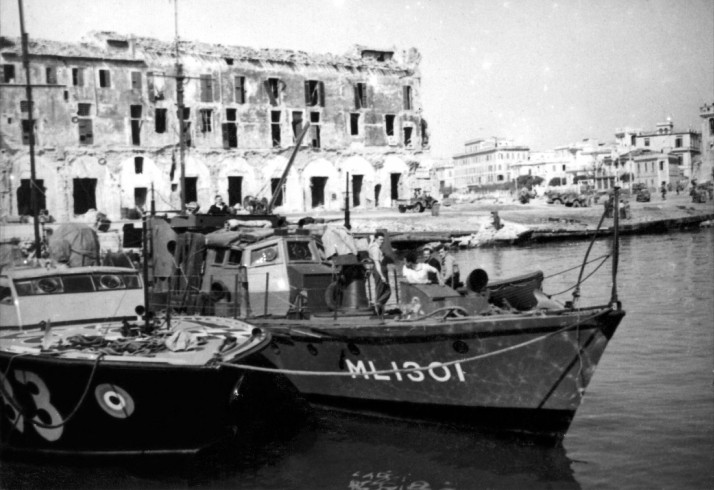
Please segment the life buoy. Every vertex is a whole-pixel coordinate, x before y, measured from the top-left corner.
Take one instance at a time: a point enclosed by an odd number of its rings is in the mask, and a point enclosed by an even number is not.
[[[124,419],[129,417],[134,413],[135,407],[134,401],[130,394],[119,386],[112,384],[105,383],[98,385],[95,389],[95,397],[99,405],[106,413],[115,418]]]

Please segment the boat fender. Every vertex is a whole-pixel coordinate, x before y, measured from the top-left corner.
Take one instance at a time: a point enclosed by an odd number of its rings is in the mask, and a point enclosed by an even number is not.
[[[337,296],[337,282],[332,282],[326,288],[324,296],[325,302],[330,311],[335,311],[337,308],[338,310],[336,294]]]
[[[480,292],[486,288],[489,279],[488,275],[485,270],[481,269],[474,269],[469,275],[466,282],[467,287],[470,291],[475,292]]]
[[[211,284],[209,296],[210,300],[214,303],[224,299],[230,300],[230,293],[227,287],[221,282],[215,282]]]

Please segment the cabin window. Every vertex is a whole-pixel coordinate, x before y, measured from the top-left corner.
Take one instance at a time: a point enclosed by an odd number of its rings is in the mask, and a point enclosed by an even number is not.
[[[64,286],[64,292],[68,293],[72,293],[95,292],[95,285],[90,275],[72,275],[62,277],[62,281]]]
[[[241,265],[242,259],[242,250],[239,250],[231,249],[229,255],[227,264],[230,265]]]
[[[10,287],[6,286],[0,286],[0,303],[3,304],[9,304],[9,305],[13,304],[12,297],[12,293]]]
[[[312,261],[313,259],[312,253],[309,246],[309,242],[305,241],[287,241],[288,259],[291,261]]]
[[[270,246],[254,250],[251,251],[250,262],[250,266],[259,265],[263,265],[268,264],[274,262],[278,259],[279,255],[278,250],[278,246],[279,245],[275,244]]]
[[[220,265],[223,264],[225,257],[225,249],[216,249],[215,252],[214,264]]]

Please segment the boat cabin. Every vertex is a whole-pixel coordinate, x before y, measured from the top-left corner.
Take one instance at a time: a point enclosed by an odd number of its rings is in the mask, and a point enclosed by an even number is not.
[[[144,305],[144,293],[142,280],[138,272],[133,269],[114,267],[92,267],[60,268],[27,267],[4,269],[0,275],[0,329],[36,327],[44,321],[52,325],[102,323],[119,320],[137,320],[137,307]]]
[[[240,290],[239,269],[245,267],[252,315],[271,315],[284,316],[297,306],[313,312],[328,310],[325,298],[325,291],[333,280],[333,271],[331,266],[323,262],[318,244],[307,230],[260,229],[249,231],[220,231],[206,235],[206,259],[201,290],[209,294],[215,309],[215,315],[229,316],[239,307],[235,292]]]

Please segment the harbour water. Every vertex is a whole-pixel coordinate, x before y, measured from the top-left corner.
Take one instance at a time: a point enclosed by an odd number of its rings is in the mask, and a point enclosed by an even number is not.
[[[327,412],[318,413],[291,430],[281,429],[264,440],[187,462],[137,460],[127,461],[3,461],[0,470],[1,488],[181,488],[312,489],[410,489],[544,488],[691,489],[714,488],[714,229],[684,233],[626,237],[622,240],[617,292],[627,313],[604,355],[563,445],[553,448],[440,427],[349,417]],[[455,254],[463,272],[481,266],[492,278],[512,276],[536,269],[544,270],[546,293],[566,291],[574,284],[588,243],[564,242],[515,248],[473,249]],[[600,304],[609,301],[612,282],[609,260],[581,288],[581,305]],[[596,259],[610,252],[610,241],[598,240],[589,256]],[[570,301],[572,291],[565,292],[556,298]],[[588,266],[586,275],[598,265],[597,260]],[[573,268],[568,272],[548,277],[554,273]]]

